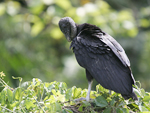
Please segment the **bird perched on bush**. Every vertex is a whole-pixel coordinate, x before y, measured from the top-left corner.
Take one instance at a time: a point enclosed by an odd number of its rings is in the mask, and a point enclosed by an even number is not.
[[[82,98],[84,101],[84,99],[88,101],[90,100],[90,94],[92,83],[93,78],[105,88],[116,92],[121,94],[125,100],[131,98],[135,100],[137,100],[137,96],[136,95],[133,91],[133,86],[135,83],[135,81],[130,68],[130,62],[124,50],[118,42],[112,37],[108,34],[104,32],[98,27],[97,26],[86,23],[78,25],[69,17],[63,17],[59,22],[59,26],[61,31],[62,31],[66,38],[70,43],[71,40],[71,44],[70,48],[72,48],[78,63],[81,67],[85,68],[86,74],[86,76],[88,80],[88,90],[86,98]]]

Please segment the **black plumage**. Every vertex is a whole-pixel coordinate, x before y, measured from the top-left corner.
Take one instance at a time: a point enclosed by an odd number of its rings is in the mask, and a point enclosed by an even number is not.
[[[86,72],[86,76],[89,82],[89,90],[88,92],[90,93],[91,88],[91,83],[93,79],[93,78],[105,88],[116,92],[121,94],[125,99],[134,98],[132,99],[137,100],[137,97],[133,91],[133,87],[131,86],[135,84],[135,81],[130,68],[130,62],[128,58],[120,44],[112,37],[106,33],[104,32],[99,28],[97,26],[85,23],[80,25],[75,24],[75,22],[69,17],[64,17],[66,18],[62,18],[59,22],[59,27],[66,37],[68,41],[72,41],[71,44],[70,48],[72,48],[78,63],[81,67],[85,68]],[[89,102],[89,94],[86,98]]]

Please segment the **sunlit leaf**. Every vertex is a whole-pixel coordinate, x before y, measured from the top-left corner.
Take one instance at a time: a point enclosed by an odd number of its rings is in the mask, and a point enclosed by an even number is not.
[[[40,85],[42,81],[41,80],[37,78],[33,78],[33,80],[32,80],[34,85],[38,86],[39,85]]]
[[[119,12],[118,19],[119,21],[128,20],[132,20],[133,16],[132,18],[132,14],[131,11],[123,10]]]
[[[25,105],[27,109],[31,109],[30,108],[35,106],[33,102],[33,101],[27,99],[26,101],[25,99]]]
[[[17,100],[19,100],[19,99],[21,95],[22,89],[19,87],[15,89],[13,94],[13,98]]]
[[[45,83],[45,87],[43,88],[45,88],[47,92],[51,92],[51,91],[54,87],[54,85],[53,84]]]
[[[96,86],[96,91],[99,92],[108,92],[110,91],[106,89],[99,84]]]
[[[66,92],[65,99],[66,97],[66,100],[72,99],[72,89],[68,89]]]
[[[143,111],[141,112],[145,111],[149,111],[147,108],[141,105],[139,107],[140,111]]]
[[[11,104],[13,100],[13,92],[9,89],[7,89],[7,94],[8,100]]]
[[[81,90],[81,88],[77,88],[75,87],[71,90],[73,90],[73,98],[78,98],[80,96],[82,88]]]
[[[38,35],[43,29],[44,27],[44,23],[40,21],[37,22],[32,26],[31,31],[31,35],[34,36]]]
[[[59,1],[61,0],[56,0],[55,3],[62,8],[66,10],[67,9],[71,7],[70,1],[68,0],[63,0]]]
[[[50,33],[51,37],[55,39],[60,39],[61,37],[65,37],[62,33],[58,27],[57,27],[53,29],[52,29]]]
[[[16,77],[12,76],[13,79],[19,79],[19,80],[21,83],[22,79],[21,77]]]
[[[20,8],[20,4],[18,2],[14,1],[9,1],[7,4],[7,13],[13,16],[14,15],[15,15],[19,12]]]
[[[6,103],[6,90],[4,88],[1,92],[1,98],[0,96],[1,100],[1,105],[7,104]]]
[[[148,102],[150,102],[150,96],[144,96],[143,101]]]
[[[141,94],[144,98],[145,94],[145,90],[143,89],[141,89]]]
[[[148,19],[141,19],[140,22],[141,26],[147,28],[145,27],[149,27],[150,25],[150,23]]]
[[[53,95],[51,95],[49,99],[50,104],[51,103],[55,103],[56,101],[56,97]]]
[[[36,3],[32,1],[31,1],[29,5],[30,5],[30,8],[29,8],[32,13],[34,14],[38,14],[42,12],[44,8],[44,5],[42,1],[40,0],[36,0]]]
[[[135,37],[138,33],[138,29],[137,28],[133,28],[127,31],[127,32],[130,37]]]
[[[57,99],[58,101],[65,102],[65,96],[61,94],[58,94]]]
[[[6,9],[5,4],[1,3],[0,6],[0,16],[4,14]]]
[[[134,91],[137,96],[141,96],[139,89],[135,89],[134,87]]]
[[[142,112],[138,112],[141,113],[150,113],[150,111],[144,111]]]

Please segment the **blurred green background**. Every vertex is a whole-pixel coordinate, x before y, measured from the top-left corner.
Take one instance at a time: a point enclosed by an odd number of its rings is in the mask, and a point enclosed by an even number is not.
[[[87,88],[87,82],[85,74],[84,69],[80,67],[77,63],[73,53],[69,48],[70,43],[66,40],[64,36],[59,29],[58,25],[58,21],[63,17],[68,16],[74,19],[75,22],[79,24],[86,23],[94,24],[101,28],[104,31],[108,33],[112,36],[122,45],[126,52],[131,62],[131,67],[136,81],[140,81],[142,83],[142,87],[147,91],[150,91],[150,0],[112,0],[104,0],[106,1],[98,0],[1,0],[0,3],[0,71],[2,71],[6,74],[5,81],[8,81],[8,84],[14,87],[18,86],[18,80],[12,79],[12,76],[18,77],[22,77],[24,81],[28,81],[34,78],[38,78],[45,82],[60,81],[66,82],[69,87],[76,85],[78,87]]]

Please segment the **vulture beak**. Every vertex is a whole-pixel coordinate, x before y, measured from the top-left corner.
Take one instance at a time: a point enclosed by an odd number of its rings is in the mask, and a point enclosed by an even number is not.
[[[65,36],[68,42],[71,42],[71,39],[66,33]]]

